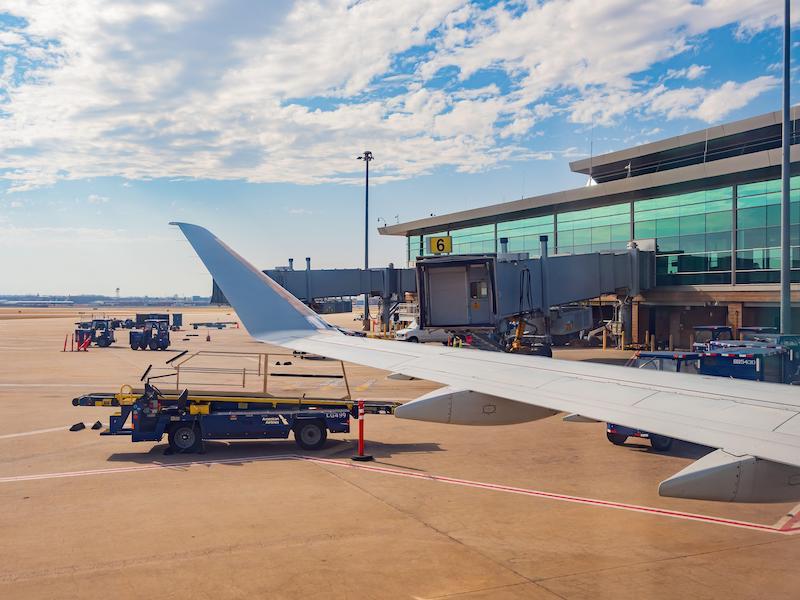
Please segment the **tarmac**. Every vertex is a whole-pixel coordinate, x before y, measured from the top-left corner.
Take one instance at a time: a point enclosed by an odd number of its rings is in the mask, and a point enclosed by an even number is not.
[[[113,347],[82,352],[61,352],[79,309],[0,309],[0,598],[302,598],[515,599],[680,598],[796,598],[800,592],[800,508],[790,504],[732,504],[660,498],[657,484],[711,449],[678,442],[668,454],[653,452],[646,441],[617,448],[606,441],[603,424],[565,423],[559,417],[514,426],[486,428],[440,425],[369,414],[365,422],[367,451],[377,459],[370,463],[352,463],[356,433],[331,435],[322,452],[301,452],[292,439],[208,444],[204,455],[164,456],[165,443],[139,443],[91,430],[67,431],[74,422],[106,422],[112,409],[73,407],[70,399],[85,392],[117,391],[123,383],[135,385],[149,363],[158,374],[178,351],[286,352],[251,341],[244,329],[175,331],[169,352],[131,351],[124,329]],[[431,382],[387,380],[385,372],[354,365],[344,365],[353,397],[407,401],[439,386]],[[339,363],[307,361],[270,354],[270,369],[335,371]],[[587,349],[557,350],[556,358],[623,362],[628,354]],[[228,309],[185,309],[184,323],[235,319]],[[344,392],[341,383],[316,380],[310,393],[335,396]],[[304,393],[306,382],[276,382],[288,393]],[[181,384],[195,389],[207,373],[188,373]],[[358,327],[349,315],[336,315],[337,323]],[[239,375],[227,374],[226,387],[240,386]],[[249,375],[244,388],[262,385],[262,379]],[[213,360],[251,361],[246,355]]]

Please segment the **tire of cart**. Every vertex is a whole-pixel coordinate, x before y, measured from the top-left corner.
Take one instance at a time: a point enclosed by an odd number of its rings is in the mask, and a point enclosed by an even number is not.
[[[179,423],[170,428],[168,435],[168,441],[170,447],[174,453],[195,453],[201,451],[202,441],[199,427],[192,423]]]
[[[612,444],[617,445],[623,445],[626,441],[628,436],[621,434],[607,432],[607,438]]]
[[[296,442],[299,447],[305,450],[317,450],[323,447],[327,438],[327,431],[323,422],[316,420],[300,420],[295,426],[294,433]]]

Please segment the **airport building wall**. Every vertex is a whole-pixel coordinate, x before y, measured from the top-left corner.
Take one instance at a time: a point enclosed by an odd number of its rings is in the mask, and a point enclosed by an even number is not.
[[[624,249],[631,240],[655,240],[656,250],[656,287],[634,299],[634,341],[643,340],[645,332],[686,345],[693,324],[716,324],[777,326],[779,318],[781,187],[780,176],[780,113],[768,114],[572,163],[572,170],[592,178],[586,187],[384,227],[381,234],[406,236],[406,255],[409,265],[429,254],[427,240],[433,236],[451,235],[454,255],[501,252],[501,239],[506,237],[509,251],[539,256],[539,236],[548,235],[548,252],[577,254]],[[794,328],[800,331],[800,145],[800,107],[792,108],[791,249]]]

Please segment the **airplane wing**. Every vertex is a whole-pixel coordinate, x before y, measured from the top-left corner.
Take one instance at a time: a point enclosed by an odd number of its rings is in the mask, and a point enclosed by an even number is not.
[[[295,350],[316,354],[443,384],[447,386],[397,408],[396,417],[465,425],[501,425],[531,421],[566,412],[718,448],[660,484],[659,492],[666,496],[734,501],[777,501],[800,500],[800,390],[795,386],[672,373],[461,348],[435,347],[343,335],[203,227],[176,222],[254,339]]]

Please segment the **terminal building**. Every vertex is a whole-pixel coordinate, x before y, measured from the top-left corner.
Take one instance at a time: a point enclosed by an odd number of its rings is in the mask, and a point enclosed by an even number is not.
[[[777,326],[779,322],[781,163],[781,113],[774,112],[570,163],[571,171],[588,176],[589,186],[382,227],[380,233],[406,237],[408,266],[427,255],[427,238],[450,235],[453,255],[526,252],[532,257],[539,256],[540,236],[547,234],[549,254],[577,254],[624,250],[631,240],[656,249],[656,286],[633,298],[632,342],[641,342],[648,331],[662,341],[672,336],[677,345],[687,346],[694,325]],[[800,145],[800,107],[792,108],[791,249],[793,321],[795,333],[800,332]]]

